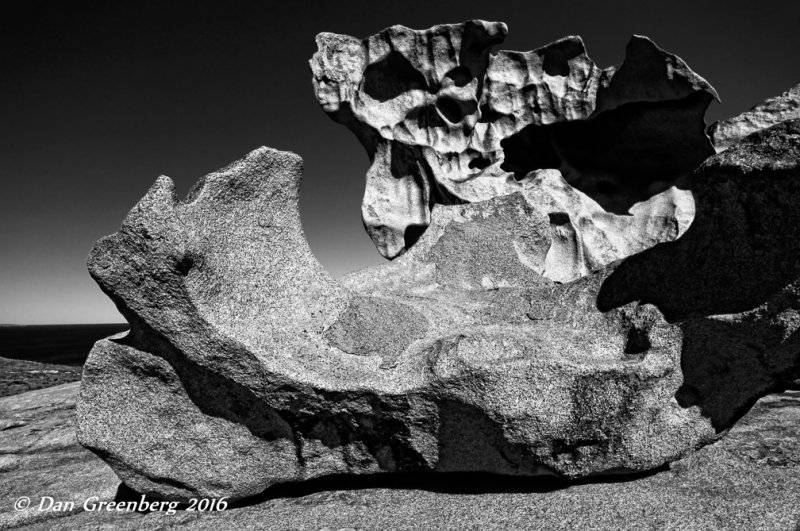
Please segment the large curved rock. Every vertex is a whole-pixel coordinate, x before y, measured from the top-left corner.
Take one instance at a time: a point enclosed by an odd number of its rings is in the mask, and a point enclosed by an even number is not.
[[[573,477],[653,469],[719,437],[758,396],[797,376],[799,364],[796,345],[798,260],[795,251],[799,186],[800,123],[789,122],[754,136],[706,162],[696,175],[699,211],[685,237],[565,285],[544,277],[552,236],[550,216],[535,208],[526,191],[478,203],[434,208],[431,225],[412,250],[390,264],[353,274],[342,285],[329,278],[312,256],[301,232],[297,199],[302,163],[297,155],[261,148],[225,169],[205,177],[183,202],[176,199],[169,179],[161,177],[114,234],[98,242],[89,259],[90,272],[131,324],[131,332],[98,342],[86,363],[78,410],[78,440],[108,462],[127,485],[140,492],[177,499],[199,496],[248,497],[276,483],[338,473],[483,471],[523,475],[547,473]]]
[[[572,280],[612,261],[680,236],[692,218],[693,204],[686,177],[714,151],[704,131],[703,113],[717,93],[679,58],[660,49],[646,37],[633,36],[621,67],[600,69],[589,58],[579,37],[568,37],[531,52],[489,51],[505,39],[506,24],[476,20],[418,31],[396,25],[363,40],[325,32],[317,36],[318,51],[310,61],[316,95],[323,109],[335,120],[349,127],[364,145],[371,161],[362,208],[364,225],[383,257],[395,258],[411,247],[430,224],[433,206],[476,202],[533,188],[543,199],[538,206],[554,217],[553,230],[570,229],[579,245],[561,248],[561,254],[573,253],[558,269],[549,268],[544,275],[557,280]],[[541,170],[560,170],[570,192],[581,198],[566,204],[558,200],[565,186],[561,180],[537,178]],[[615,227],[628,225],[630,216],[641,229],[635,241],[623,243],[627,235],[618,233]],[[581,205],[589,200],[596,206],[589,217]],[[588,223],[593,234],[582,235]]]

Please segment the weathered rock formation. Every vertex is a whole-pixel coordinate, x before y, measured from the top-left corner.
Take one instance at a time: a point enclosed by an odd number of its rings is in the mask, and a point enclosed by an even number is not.
[[[754,106],[751,110],[729,119],[714,123],[709,129],[709,133],[716,150],[722,151],[752,133],[784,121],[795,119],[800,119],[800,83],[779,96],[771,98]]]
[[[196,496],[244,498],[275,484],[340,473],[481,471],[513,475],[550,474],[570,478],[654,469],[719,438],[762,395],[800,379],[800,252],[796,251],[800,227],[800,121],[786,121],[750,135],[699,165],[688,192],[688,174],[712,151],[701,117],[714,92],[680,60],[635,37],[620,69],[599,70],[588,60],[578,39],[570,38],[533,52],[488,54],[505,33],[504,25],[474,22],[415,32],[397,26],[365,41],[322,34],[314,65],[318,91],[325,108],[354,129],[373,156],[364,211],[375,241],[395,261],[333,281],[311,254],[301,229],[298,200],[303,161],[295,154],[262,148],[200,181],[184,200],[177,199],[171,179],[162,176],[128,215],[117,233],[98,241],[89,258],[89,271],[130,323],[131,331],[97,342],[86,364],[78,409],[78,437],[136,491],[176,500]]]
[[[800,264],[794,249],[800,193],[800,122],[788,122],[755,135],[706,162],[695,175],[699,213],[685,237],[568,284],[558,284],[542,275],[552,238],[550,218],[519,193],[472,204],[435,207],[431,227],[410,251],[391,264],[353,274],[342,285],[329,278],[311,255],[301,231],[297,202],[302,160],[295,155],[262,148],[229,167],[203,178],[183,202],[176,199],[170,179],[161,177],[114,234],[99,241],[89,259],[90,272],[131,324],[131,332],[98,342],[86,364],[78,408],[79,440],[108,462],[127,485],[140,492],[178,499],[194,496],[250,497],[273,484],[330,474],[393,471],[487,471],[514,475],[553,474],[571,477],[652,469],[718,438],[758,396],[798,376],[796,279]],[[774,231],[774,219],[782,219],[784,231]]]
[[[316,37],[319,50],[310,61],[316,95],[326,113],[352,130],[367,150],[370,160],[362,211],[365,226],[381,254],[392,259],[409,249],[430,224],[433,206],[477,202],[521,191],[538,196],[535,206],[550,215],[554,257],[542,273],[553,280],[572,280],[611,262],[682,235],[694,213],[687,177],[713,150],[704,130],[703,116],[710,101],[717,97],[714,89],[679,58],[658,48],[647,37],[632,37],[621,67],[599,68],[589,58],[579,37],[568,37],[531,52],[491,51],[507,34],[506,24],[471,20],[463,24],[441,25],[420,32],[396,25],[364,40],[325,32]],[[629,238],[629,225],[637,227],[637,238]]]

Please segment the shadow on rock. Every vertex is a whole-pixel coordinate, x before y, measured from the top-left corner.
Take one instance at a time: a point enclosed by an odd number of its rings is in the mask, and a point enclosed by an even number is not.
[[[685,381],[675,397],[683,407],[698,405],[719,432],[728,428],[763,394],[786,387],[800,375],[800,349],[798,345],[798,325],[800,321],[800,248],[797,243],[800,232],[800,121],[789,121],[751,135],[732,148],[706,161],[693,175],[697,213],[693,224],[679,241],[662,244],[623,261],[604,282],[597,299],[598,310],[607,311],[635,301],[657,305],[669,321],[678,323],[683,332],[682,365]]]
[[[378,489],[419,490],[449,494],[539,493],[547,493],[578,485],[628,482],[642,479],[668,470],[668,465],[644,472],[599,475],[575,480],[550,475],[530,476],[516,476],[479,472],[463,472],[441,473],[431,472],[409,473],[384,473],[359,475],[341,474],[329,475],[303,481],[291,482],[274,485],[260,494],[228,503],[229,509],[253,506],[270,500],[303,497],[322,492]],[[115,502],[132,502],[141,500],[143,495],[121,483],[115,497]],[[158,500],[158,497],[145,496],[145,500]],[[185,510],[189,504],[181,503],[178,507]]]

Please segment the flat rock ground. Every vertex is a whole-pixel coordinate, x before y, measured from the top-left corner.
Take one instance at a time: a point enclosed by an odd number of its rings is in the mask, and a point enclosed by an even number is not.
[[[367,478],[326,478],[295,485],[275,487],[260,497],[212,514],[180,510],[171,515],[164,512],[89,512],[82,509],[83,501],[93,496],[101,500],[136,499],[136,495],[126,490],[108,466],[77,443],[75,435],[75,404],[80,383],[74,382],[0,398],[0,528],[53,529],[149,529],[180,528],[221,530],[226,529],[529,529],[772,529],[800,530],[800,391],[790,391],[765,397],[721,440],[659,472],[635,478],[601,478],[595,481],[569,485],[541,479],[476,476],[374,476]],[[38,511],[41,496],[76,502],[73,511]],[[23,495],[31,498],[31,508],[16,512],[14,502]]]
[[[79,381],[82,373],[82,365],[66,365],[46,363],[41,363],[33,361],[11,359],[0,357],[0,397],[9,396],[32,390],[44,388],[63,383]]]

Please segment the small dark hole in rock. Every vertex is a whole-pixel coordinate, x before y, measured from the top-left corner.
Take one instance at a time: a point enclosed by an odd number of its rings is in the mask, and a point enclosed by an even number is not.
[[[549,48],[545,53],[543,63],[544,71],[551,76],[565,76],[569,75],[570,69],[567,59],[563,52],[557,48]]]
[[[436,106],[445,118],[452,123],[459,123],[467,116],[476,112],[477,108],[477,103],[473,100],[461,101],[448,97],[444,96],[437,99]]]
[[[469,69],[464,66],[458,66],[445,74],[448,78],[452,79],[457,87],[462,87],[470,83],[473,77]]]
[[[404,234],[405,249],[409,249],[415,244],[425,231],[427,229],[427,225],[412,224],[406,227]]]
[[[501,165],[501,169],[508,172],[513,172],[515,179],[519,181],[525,178],[531,170],[552,168],[557,170],[561,165],[561,159],[554,147],[551,134],[554,124],[543,126],[531,124],[521,131],[501,140],[501,146],[504,151],[504,161]]]
[[[632,355],[642,354],[651,348],[651,343],[647,332],[636,328],[629,329],[625,350],[625,354]]]
[[[569,61],[585,53],[583,46],[579,41],[569,39],[551,45],[545,51],[543,59],[543,68],[548,75],[553,76],[568,76],[570,72],[570,68]]]
[[[483,156],[477,156],[470,161],[468,165],[469,169],[484,169],[492,164],[491,160]]]
[[[433,204],[454,205],[466,204],[468,201],[463,200],[445,187],[435,181],[431,181],[431,196]]]
[[[183,276],[186,276],[194,265],[194,258],[189,255],[183,255],[175,264],[175,269],[177,273]]]
[[[480,113],[481,115],[478,121],[481,123],[491,123],[496,121],[504,116],[491,108],[487,105],[480,106]]]
[[[379,61],[368,66],[365,70],[363,76],[364,82],[363,91],[372,98],[381,102],[385,102],[411,90],[429,90],[425,77],[420,71],[416,70],[406,57],[396,51],[392,51],[384,58]]]
[[[566,213],[562,213],[558,212],[556,213],[552,213],[548,214],[550,221],[551,225],[567,225],[570,221],[570,216]]]

